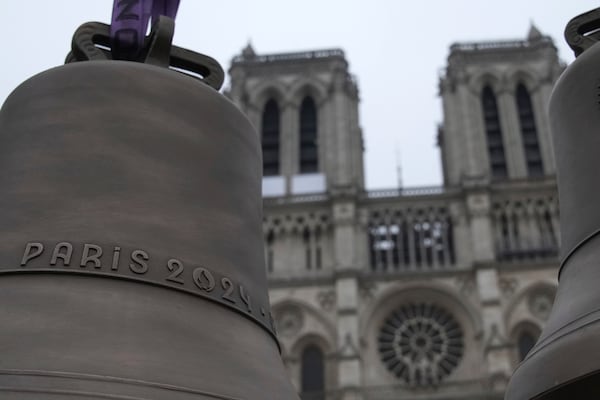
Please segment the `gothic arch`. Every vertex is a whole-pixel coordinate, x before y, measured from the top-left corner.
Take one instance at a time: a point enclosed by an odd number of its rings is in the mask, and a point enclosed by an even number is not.
[[[535,315],[535,311],[532,311],[530,305],[527,305],[529,309],[527,317],[521,317],[515,314],[517,307],[524,304],[528,299],[535,298],[536,295],[545,295],[554,298],[557,290],[557,285],[547,281],[541,281],[526,286],[515,295],[508,304],[504,313],[504,318],[507,329],[508,332],[512,332],[515,327],[525,319],[538,320],[538,322],[543,319]]]
[[[514,105],[516,110],[519,123],[519,128],[525,161],[527,174],[529,176],[544,176],[544,162],[540,145],[540,138],[539,123],[540,114],[544,112],[537,108],[534,99],[536,87],[533,78],[524,72],[517,72],[513,77],[514,81],[513,83]]]
[[[481,90],[478,97],[481,110],[481,119],[483,130],[486,139],[485,143],[487,150],[487,154],[490,177],[495,180],[499,180],[508,178],[509,174],[505,145],[506,141],[506,136],[505,127],[502,122],[502,111],[498,96],[498,90],[493,87],[487,80]]]
[[[280,335],[279,340],[283,358],[286,362],[292,381],[298,390],[302,389],[302,377],[303,359],[304,351],[310,347],[316,347],[322,355],[324,379],[324,389],[330,388],[335,385],[336,377],[335,369],[336,335],[336,331],[333,325],[323,314],[320,310],[304,301],[297,299],[288,299],[273,303],[272,311],[277,322],[279,312],[287,308],[296,309],[300,310],[304,317],[307,326],[301,327],[293,336],[288,336]],[[317,323],[318,328],[310,327],[312,323]]]
[[[304,330],[300,330],[298,333],[299,339],[296,339],[290,350],[292,354],[294,349],[295,349],[298,343],[302,341],[304,337],[320,337],[323,339],[318,343],[321,343],[324,349],[333,349],[336,335],[336,329],[330,321],[323,315],[321,311],[309,304],[303,301],[295,299],[285,299],[272,305],[272,311],[275,316],[282,310],[287,307],[295,307],[299,309],[307,316],[317,321],[324,329],[327,335],[320,335],[317,333]]]
[[[291,83],[289,90],[291,103],[296,107],[299,108],[301,103],[306,96],[311,96],[314,100],[318,110],[327,98],[327,90],[325,84],[316,78],[305,77],[301,77]]]
[[[303,350],[305,348],[310,345],[315,345],[322,351],[325,356],[330,355],[335,349],[329,341],[328,339],[321,335],[313,333],[307,333],[299,338],[293,345],[290,350],[290,354],[294,357],[299,357]]]
[[[505,89],[504,80],[496,74],[491,73],[487,71],[479,71],[474,74],[469,81],[468,86],[473,94],[479,99],[484,88],[484,87],[489,86],[497,97],[498,93]]]
[[[287,102],[286,94],[288,88],[282,83],[275,80],[265,80],[249,91],[250,93],[247,103],[253,105],[261,112],[268,100],[274,99],[277,103],[281,111]]]
[[[536,333],[539,335],[541,332],[541,327],[539,323],[530,319],[524,319],[520,321],[509,331],[511,340],[514,342],[514,338],[520,333],[525,330],[531,331]]]
[[[304,362],[305,351],[311,348],[316,348],[320,355],[320,364],[321,378],[316,380],[320,382],[319,389],[312,388],[312,390],[317,390],[318,392],[309,391],[311,398],[324,398],[324,393],[335,385],[335,368],[334,357],[335,348],[331,346],[323,336],[315,334],[308,334],[301,337],[293,346],[290,354],[293,359],[297,360],[296,381],[298,382],[297,386],[299,391],[303,393],[305,381],[303,376],[305,372],[316,371],[311,367],[307,367],[310,369],[305,369]]]
[[[539,85],[537,81],[532,73],[526,70],[522,69],[517,70],[513,71],[507,76],[507,82],[510,88],[511,92],[516,93],[517,86],[521,83],[527,90],[531,96],[537,89]]]
[[[513,350],[513,359],[515,365],[522,361],[538,339],[541,333],[541,328],[538,322],[527,319],[525,319],[520,321],[514,326],[509,335],[510,341],[514,347]],[[522,343],[524,338],[529,344]],[[523,348],[523,346],[529,347],[529,349]]]

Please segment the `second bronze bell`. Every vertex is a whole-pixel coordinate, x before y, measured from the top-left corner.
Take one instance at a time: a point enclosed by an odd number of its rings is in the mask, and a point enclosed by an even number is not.
[[[573,19],[566,28],[566,37],[578,56],[562,75],[556,85],[550,101],[549,113],[557,164],[559,188],[561,223],[561,263],[558,292],[550,317],[537,343],[512,377],[506,396],[507,400],[521,400],[596,399],[600,394],[600,361],[596,355],[600,352],[600,293],[597,286],[600,281],[600,265],[598,261],[600,253],[600,208],[600,192],[598,182],[598,152],[600,148],[600,106],[598,100],[600,96],[600,47],[594,35],[588,35],[589,31],[600,27],[600,8]]]

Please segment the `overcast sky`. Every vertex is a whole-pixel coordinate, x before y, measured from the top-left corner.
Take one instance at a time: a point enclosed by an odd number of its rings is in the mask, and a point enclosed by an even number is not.
[[[174,44],[213,56],[227,69],[231,60],[250,40],[257,54],[328,48],[341,48],[346,52],[351,72],[357,76],[361,95],[360,113],[366,147],[365,162],[368,188],[391,188],[397,185],[396,165],[399,153],[404,186],[436,185],[441,183],[439,152],[435,144],[436,126],[442,120],[440,100],[437,96],[438,76],[446,61],[449,46],[455,42],[490,40],[524,39],[532,21],[542,33],[552,36],[564,61],[570,62],[574,59],[563,38],[564,27],[572,17],[599,6],[598,2],[589,0],[509,0],[499,1],[471,0],[433,1],[369,0],[310,0],[298,1],[276,0],[223,0],[219,1],[181,0],[176,27]],[[69,49],[72,33],[81,23],[94,20],[109,23],[113,0],[22,0],[16,1],[0,0],[3,6],[0,34],[2,41],[3,64],[0,79],[0,99],[4,99],[19,83],[36,73],[61,64]]]

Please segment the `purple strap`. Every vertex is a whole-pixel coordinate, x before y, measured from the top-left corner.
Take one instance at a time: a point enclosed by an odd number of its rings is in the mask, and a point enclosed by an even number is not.
[[[114,0],[113,7],[111,27],[110,31],[112,52],[115,59],[135,60],[142,48],[150,19],[155,22],[161,14],[174,19],[176,15],[180,0]]]

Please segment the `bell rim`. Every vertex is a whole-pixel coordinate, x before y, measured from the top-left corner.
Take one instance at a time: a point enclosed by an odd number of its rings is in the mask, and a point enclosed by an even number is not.
[[[600,318],[582,324],[552,340],[545,342],[550,336],[544,339],[542,346],[535,346],[533,350],[516,368],[507,387],[505,400],[522,400],[531,399],[542,400],[557,389],[573,383],[596,373],[600,373],[600,363],[592,357],[577,357],[577,353],[591,354],[600,352]],[[543,366],[559,366],[561,367],[553,370]],[[599,314],[600,309],[586,315]]]

